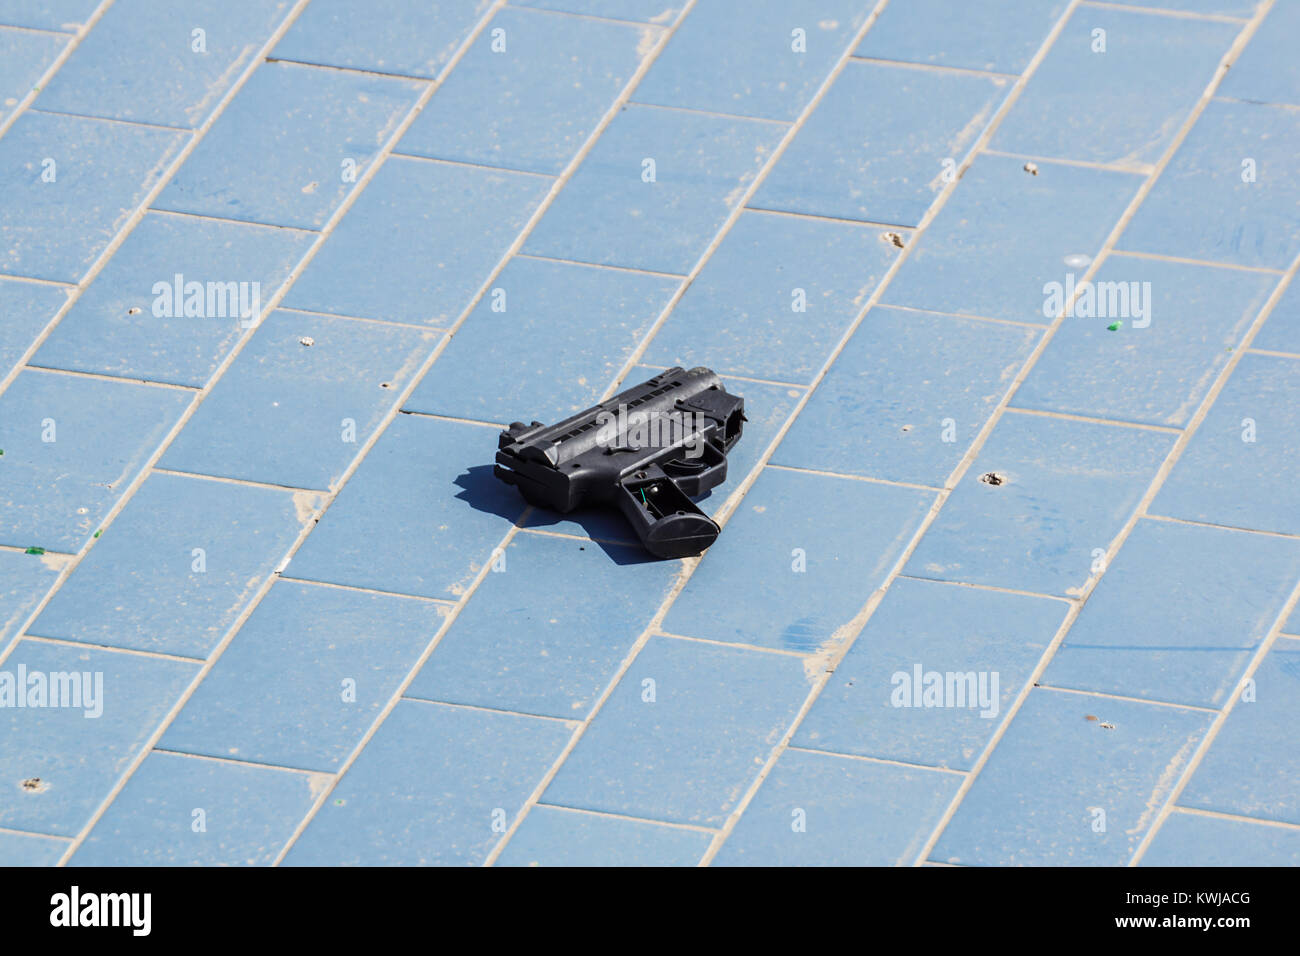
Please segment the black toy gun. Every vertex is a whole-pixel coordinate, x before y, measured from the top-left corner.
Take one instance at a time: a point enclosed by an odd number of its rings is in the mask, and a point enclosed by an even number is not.
[[[659,558],[674,558],[698,554],[712,544],[721,529],[691,501],[726,479],[728,452],[740,437],[745,419],[743,398],[727,393],[715,372],[701,366],[687,371],[677,366],[555,425],[513,423],[500,435],[494,475],[506,483],[517,486],[527,502],[565,514],[581,506],[616,504],[630,522],[646,550]]]

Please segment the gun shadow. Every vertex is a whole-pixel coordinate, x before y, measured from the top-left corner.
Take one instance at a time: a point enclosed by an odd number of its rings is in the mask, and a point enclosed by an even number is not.
[[[660,560],[644,551],[616,509],[582,509],[563,515],[534,506],[523,526],[527,528],[545,528],[566,523],[565,532],[573,533],[572,524],[577,524],[592,543],[598,546],[618,565],[632,565],[656,562]],[[519,493],[496,478],[491,465],[471,466],[454,481],[462,490],[454,496],[479,511],[492,514],[512,522],[518,520],[528,505]]]

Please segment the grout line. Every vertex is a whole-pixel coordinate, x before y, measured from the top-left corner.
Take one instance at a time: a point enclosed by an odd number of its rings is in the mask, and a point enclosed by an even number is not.
[[[1008,406],[1004,409],[1006,413],[1084,422],[1103,425],[1172,434],[1182,434],[1182,429],[1171,426],[1154,425],[1149,423],[1135,422],[1042,409]]]
[[[1296,353],[1274,350],[1255,348],[1253,347],[1248,350],[1251,354],[1290,359],[1296,359],[1300,358],[1300,353]]]
[[[229,757],[196,753],[154,746],[149,752],[198,760],[229,764],[260,769],[266,769],[312,776],[326,775],[329,771],[324,771]]]
[[[716,829],[700,825],[682,823],[651,818],[634,816],[626,814],[540,802],[536,805],[544,808],[578,814],[608,818],[648,824],[710,834],[716,833]]]
[[[1000,78],[1014,81],[1019,79],[1020,74],[1008,73],[942,64],[905,60],[898,60],[881,57],[864,56],[850,53],[849,62],[866,63],[891,67],[896,67],[935,72],[953,73],[991,78]]]
[[[282,573],[276,576],[278,580],[288,582],[369,594],[380,596],[402,598],[430,603],[447,608],[455,607],[455,602],[445,599],[435,598],[423,595],[383,590],[369,587],[357,586],[293,576]]]
[[[479,427],[488,428],[499,431],[505,430],[507,426],[503,424],[439,414],[418,411],[402,408],[400,414],[451,422]]]
[[[570,726],[576,723],[576,718],[566,718],[549,715],[454,701],[441,700],[436,698],[415,696],[403,693],[396,702],[406,701],[424,704],[428,704],[474,711],[562,723]],[[337,776],[343,775],[340,770]]]
[[[1269,826],[1284,830],[1300,830],[1300,824],[1284,821],[1232,813],[1185,806],[1172,806],[1170,810],[1171,814],[1175,813],[1196,816]]]
[[[42,550],[44,556],[52,556],[67,559],[75,556],[73,553],[55,551],[44,547]],[[27,551],[27,546],[17,545],[8,545],[0,544],[0,551],[21,553],[25,554]]]
[[[609,270],[681,280],[687,277],[683,274],[670,273],[633,267],[599,263],[591,263],[557,257],[517,252],[514,258],[518,258],[549,262],[588,268]]]
[[[283,492],[305,492],[322,495],[328,494],[327,490],[283,485],[272,483],[240,478],[191,472],[168,468],[155,465],[149,469],[151,474],[163,474],[187,478],[246,486]]]
[[[766,468],[797,473],[818,475],[833,478],[921,490],[937,493],[943,491],[943,488],[915,483],[858,475],[842,473],[824,470],[781,464],[769,460],[766,464]]]
[[[904,573],[899,573],[896,579],[926,582],[933,584],[949,585],[1023,596],[1041,599],[1049,599],[1069,605],[1076,604],[1077,600],[1059,595],[987,584],[936,578],[930,578]]]
[[[507,3],[506,9],[531,13],[541,13],[575,19],[649,28],[655,30],[662,30],[666,28],[664,24],[642,20],[632,20],[603,15],[589,14],[537,6],[520,6],[513,3]]]
[[[31,371],[49,374],[91,379],[197,393],[200,387],[145,379],[124,375],[114,375],[105,373],[38,365],[29,363],[19,369],[21,371]]]
[[[1046,691],[1063,693],[1163,707],[1180,710],[1186,710],[1210,713],[1218,713],[1216,709],[1208,707],[1112,693],[1046,684],[1041,682],[1034,684],[1035,688]]]
[[[352,322],[360,322],[390,327],[416,330],[424,332],[445,333],[446,329],[442,327],[377,318],[336,313],[291,307],[287,307],[281,304],[276,306],[275,311],[292,313],[298,315],[316,316],[324,318],[345,320]]]
[[[630,100],[625,105],[640,108],[680,112],[722,119],[764,123],[785,126],[791,126],[791,121],[748,115],[674,105],[649,103]]]
[[[0,273],[0,280],[7,280],[52,286],[69,290],[76,289],[76,283],[61,280],[57,280],[28,276],[5,273]]]
[[[432,85],[439,81],[435,78],[411,74],[394,73],[370,69],[312,62],[268,55],[264,58],[266,63],[283,64],[310,69],[317,69],[382,77],[388,79],[396,79],[419,84]]]
[[[1137,163],[1129,164],[1100,162],[1074,159],[1056,156],[1050,156],[991,149],[984,149],[982,154],[1037,163],[1043,163],[1074,167],[1078,167],[1130,174],[1150,175],[1156,166],[1148,163]]]
[[[868,229],[901,230],[909,234],[917,227],[910,225],[906,225],[887,223],[870,220],[854,219],[839,217],[823,214],[761,207],[750,204],[745,207],[745,211],[761,215],[776,216],[807,220],[821,221]]]
[[[725,379],[779,387],[798,389],[802,390],[808,388],[808,385],[789,382],[758,378],[730,373],[714,368],[720,377]],[[641,362],[639,367],[663,371],[675,366],[671,366]]]
[[[72,839],[64,835],[58,835],[34,831],[17,829],[8,827],[0,826],[0,833],[14,834],[16,835],[64,841],[68,841]]]
[[[21,115],[27,111],[40,92],[45,89],[58,71],[72,55],[90,31],[104,15],[114,0],[101,0],[101,2],[82,25],[74,33],[41,30],[34,28],[18,28],[30,29],[34,32],[49,33],[65,37],[69,40],[47,69],[36,81],[26,94],[0,122],[0,138],[7,132]],[[0,391],[5,383],[0,381]]]
[[[785,750],[820,755],[826,755],[917,770],[951,774],[965,777],[969,772],[958,769],[865,755],[848,753],[831,750],[800,746],[789,744]]]
[[[453,334],[468,317],[500,273],[521,247],[532,230],[589,153],[655,59],[695,1],[688,1],[672,27],[663,32],[627,83],[560,175],[552,184],[550,192],[544,198],[451,328]],[[490,571],[491,559],[484,562],[404,680],[336,773],[332,784],[319,794],[316,801],[285,842],[272,865],[280,864],[390,713]],[[449,335],[439,345],[407,385],[390,415],[382,423],[337,484],[338,489],[344,486],[365,455],[445,348]],[[448,72],[505,1],[496,0],[472,35],[446,68]],[[493,554],[505,549],[532,512],[531,506],[525,508],[494,549]],[[395,135],[400,136],[436,88],[435,83]],[[526,808],[516,821],[516,826],[526,813]],[[540,792],[540,788],[530,799],[530,804]]]
[[[1175,256],[1163,254],[1120,249],[1115,249],[1110,252],[1113,257],[1135,258],[1224,269],[1247,272],[1261,273],[1280,277],[1286,274],[1286,270],[1267,267],[1241,265],[1232,263]]]
[[[993,323],[1021,328],[1037,330],[1040,334],[1049,328],[1049,322],[1033,322],[962,313],[938,311],[931,309],[923,309],[911,306],[892,304],[881,301],[874,307],[884,309],[912,312],[961,320],[967,320],[985,323]]]
[[[86,113],[76,113],[67,111],[46,109],[33,106],[27,112],[53,116],[60,116],[91,121],[146,128],[172,132],[190,134],[194,132],[194,127],[182,127],[136,120],[127,120],[114,117],[102,116]]]
[[[147,216],[153,216],[157,215],[190,218],[225,225],[235,225],[255,229],[280,230],[301,233],[305,235],[319,234],[321,230],[300,226],[216,216],[211,214],[175,209],[169,209],[152,206],[144,211]]]
[[[1221,14],[1210,14],[1153,6],[1144,6],[1106,0],[1083,0],[1083,6],[1163,16],[1170,18],[1214,21],[1232,23],[1245,26],[1250,20]]]
[[[23,635],[18,642],[32,641],[84,649],[89,648],[115,653],[120,653],[169,661],[202,665],[205,659],[135,648],[125,647],[72,639],[48,637],[29,633]]]
[[[1209,528],[1295,540],[1300,538],[1300,534],[1267,530],[1215,523],[1206,521],[1200,521],[1155,514],[1148,512],[1141,515],[1142,519]]]
[[[455,166],[500,173],[505,172],[531,176],[544,179],[553,180],[558,177],[554,174],[513,167],[487,164],[441,157],[436,157],[393,151],[389,157],[402,160]]]
[[[559,538],[584,543],[592,543],[622,547],[639,547],[639,542],[633,539],[594,538],[588,535],[558,531],[548,528],[540,527],[519,527],[519,533]]]
[[[740,642],[711,639],[690,636],[667,631],[661,628],[650,636],[655,636],[716,646],[793,657],[802,660],[809,660],[815,657],[814,653],[803,653],[784,649],[767,647]]]

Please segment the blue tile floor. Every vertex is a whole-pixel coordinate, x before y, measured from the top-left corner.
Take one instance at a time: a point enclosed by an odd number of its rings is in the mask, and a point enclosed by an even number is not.
[[[1300,505],[1300,131],[1299,11],[1291,0],[764,0],[733,6],[709,0],[193,0],[180,11],[123,0],[0,0],[0,747],[0,865],[1297,865],[1300,861]],[[648,561],[617,514],[539,512],[491,476],[497,431],[512,420],[555,421],[673,365],[710,365],[747,401],[748,425],[725,483],[700,504],[725,530],[702,558]]]

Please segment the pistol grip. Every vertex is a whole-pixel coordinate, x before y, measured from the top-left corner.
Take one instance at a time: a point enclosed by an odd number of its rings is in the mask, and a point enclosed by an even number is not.
[[[678,558],[699,554],[711,545],[720,532],[719,526],[700,510],[673,479],[657,466],[652,466],[627,477],[619,483],[616,499],[620,509],[633,527],[646,550],[659,558]]]

